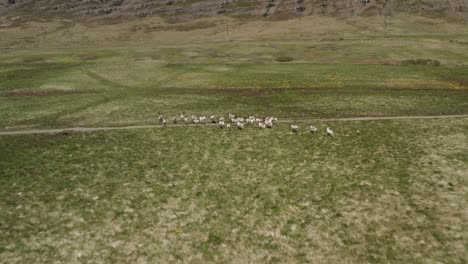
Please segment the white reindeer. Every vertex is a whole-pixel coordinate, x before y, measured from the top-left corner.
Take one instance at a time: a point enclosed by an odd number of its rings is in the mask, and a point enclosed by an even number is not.
[[[206,124],[206,116],[202,116],[198,119],[200,119],[200,123]]]
[[[327,128],[326,130],[328,135],[332,137],[334,137],[334,133],[333,130],[328,127]]]
[[[216,117],[213,115],[210,116],[211,123],[215,124],[217,121],[216,122]]]
[[[310,125],[309,128],[312,134],[315,134],[316,133],[318,129],[312,125]]]
[[[291,129],[293,133],[298,133],[299,131],[299,126],[295,124],[293,124],[292,126],[291,124]]]

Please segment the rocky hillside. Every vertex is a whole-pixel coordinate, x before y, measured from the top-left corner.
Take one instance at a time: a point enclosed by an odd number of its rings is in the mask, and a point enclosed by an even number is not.
[[[464,17],[468,17],[468,0],[0,0],[0,8],[3,10],[0,14],[11,13],[31,14],[37,16],[44,16],[56,15],[79,18],[134,18],[150,16],[161,16],[182,21],[195,18],[219,15],[261,17],[268,17],[281,19],[301,15],[329,14],[334,15],[363,15],[401,12],[428,13],[454,15]]]

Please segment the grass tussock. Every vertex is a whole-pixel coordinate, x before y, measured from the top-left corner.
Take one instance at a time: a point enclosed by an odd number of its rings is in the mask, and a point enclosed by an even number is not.
[[[290,62],[294,60],[292,57],[286,56],[279,56],[278,58],[277,56],[275,60],[278,62]]]
[[[441,62],[437,60],[427,59],[415,59],[413,60],[405,60],[400,63],[403,65],[421,65],[436,66],[440,66],[441,64]]]

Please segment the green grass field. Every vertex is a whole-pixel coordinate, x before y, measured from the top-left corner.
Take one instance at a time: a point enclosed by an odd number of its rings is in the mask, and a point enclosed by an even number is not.
[[[317,135],[307,134],[305,121],[298,136],[293,134],[285,123],[267,131],[254,128],[224,130],[208,126],[22,136],[0,136],[0,263],[301,263],[466,263],[467,228],[468,118],[361,121],[328,121],[324,118],[459,115],[468,115],[468,31],[465,23],[441,18],[427,18],[402,14],[391,17],[386,38],[379,18],[369,17],[338,18],[314,17],[282,21],[242,21],[231,18],[204,19],[184,24],[172,24],[153,18],[115,25],[86,25],[59,18],[48,21],[23,21],[18,31],[18,23],[0,22],[0,76],[0,131],[158,124],[158,111],[168,115],[225,115],[229,112],[260,116],[273,115],[283,119],[314,119],[319,131]],[[404,66],[401,62],[410,59],[440,60],[441,66],[415,65]],[[324,132],[327,125],[334,129],[336,137],[327,137]],[[226,19],[231,25],[230,35],[224,34]],[[37,32],[42,26],[47,29],[44,36]],[[279,62],[281,57],[288,57],[288,62]]]
[[[310,117],[314,118],[331,117],[421,115],[462,114],[468,113],[467,66],[415,66],[360,64],[278,63],[171,63],[148,59],[127,59],[126,52],[113,51],[73,54],[35,55],[44,61],[29,62],[27,57],[14,57],[24,62],[7,62],[0,65],[0,110],[0,125],[3,129],[64,127],[76,125],[85,126],[97,126],[154,122],[158,111],[173,116],[183,112],[187,114],[226,114],[229,110],[240,114],[273,115],[281,117]],[[92,61],[80,59],[94,56],[98,58]]]
[[[0,257],[11,262],[138,262],[226,262],[401,263],[425,263],[430,262],[463,263],[467,260],[463,233],[467,222],[463,212],[466,207],[468,118],[447,120],[339,122],[317,123],[322,132],[316,135],[305,133],[294,135],[284,124],[272,130],[245,129],[227,131],[212,127],[185,128],[64,135],[0,137],[1,190],[0,197],[2,239],[0,243]],[[336,138],[327,137],[323,132],[326,125],[333,126]]]

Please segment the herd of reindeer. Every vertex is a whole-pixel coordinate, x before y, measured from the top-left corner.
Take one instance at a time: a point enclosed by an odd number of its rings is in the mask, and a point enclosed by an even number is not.
[[[274,127],[274,125],[278,123],[278,118],[272,116],[268,116],[263,118],[252,116],[244,117],[240,117],[229,112],[227,118],[223,116],[218,117],[214,115],[208,116],[195,116],[197,115],[186,116],[183,114],[170,118],[170,120],[161,113],[159,113],[159,121],[161,125],[167,126],[170,121],[173,124],[191,124],[195,125],[208,124],[216,125],[220,128],[225,129],[223,128],[229,129],[233,126],[235,126],[242,131],[245,127],[247,125],[255,126],[261,129],[270,129]],[[291,131],[294,133],[299,133],[300,127],[296,124],[291,124]],[[314,125],[309,125],[309,129],[312,134],[318,133],[318,129]],[[327,126],[326,131],[327,135],[334,137],[334,131]]]

